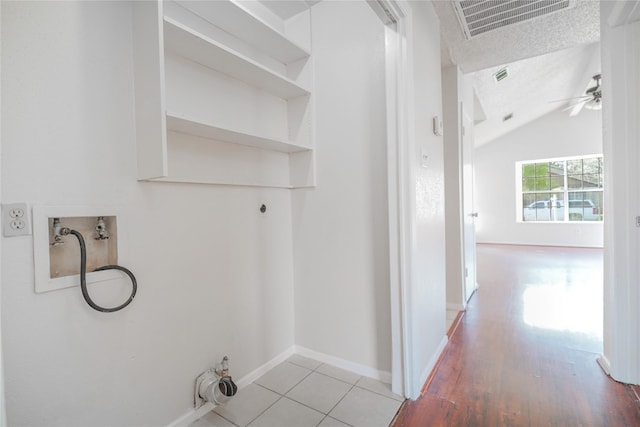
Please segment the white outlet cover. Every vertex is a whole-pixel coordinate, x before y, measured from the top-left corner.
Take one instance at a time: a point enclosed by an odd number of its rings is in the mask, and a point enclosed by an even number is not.
[[[31,224],[28,206],[27,203],[14,203],[10,204],[2,204],[2,219],[3,235],[7,237],[31,235]]]

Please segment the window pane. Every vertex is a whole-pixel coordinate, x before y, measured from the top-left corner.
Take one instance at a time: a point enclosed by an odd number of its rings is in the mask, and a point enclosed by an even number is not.
[[[565,203],[564,198],[564,193],[560,192],[561,193],[553,193],[549,196],[551,196],[551,200],[555,201],[555,204],[551,208],[551,220],[556,221],[564,221],[564,207]]]
[[[597,174],[601,173],[600,168],[600,163],[599,158],[593,158],[589,159],[584,159],[583,162],[583,173],[586,174]]]
[[[549,222],[554,221],[603,221],[603,162],[601,157],[591,158],[566,160],[562,159],[544,162],[533,162],[521,165],[522,171],[522,190],[521,194],[522,206],[521,217],[523,221]]]
[[[583,187],[586,188],[601,188],[600,175],[598,174],[586,174],[584,175],[583,176]]]
[[[535,172],[536,176],[540,177],[541,176],[545,176],[549,175],[549,163],[536,163],[535,166]]]
[[[567,173],[570,174],[582,174],[582,162],[581,158],[576,160],[568,160],[567,163]]]
[[[534,177],[535,175],[535,164],[523,164],[522,167],[522,174],[523,178],[526,177]]]
[[[569,190],[570,189],[581,189],[583,186],[582,179],[582,175],[569,175],[567,181]]]
[[[522,191],[525,192],[531,191],[535,191],[535,178],[531,177],[525,177],[523,178],[522,187]]]
[[[551,178],[551,182],[550,189],[553,190],[559,190],[564,189],[564,177],[562,176],[552,176]]]
[[[602,191],[587,191],[585,192],[570,192],[569,209],[569,221],[602,221]]]
[[[536,191],[546,191],[550,190],[550,179],[547,175],[547,177],[539,177],[535,178],[535,186]]]

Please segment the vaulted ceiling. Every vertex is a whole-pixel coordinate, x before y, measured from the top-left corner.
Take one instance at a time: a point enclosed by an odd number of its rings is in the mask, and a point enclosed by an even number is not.
[[[572,101],[552,102],[582,95],[589,84],[592,76],[600,72],[599,31],[599,1],[583,1],[575,1],[572,8],[505,26],[468,38],[456,14],[456,6],[453,1],[436,1],[432,2],[441,22],[442,49],[443,67],[457,65],[463,73],[471,74],[476,92],[476,146],[484,144],[542,116],[560,108],[566,108]],[[526,6],[536,3],[553,3],[553,1],[479,1],[460,2],[468,5],[487,4],[492,5],[509,3]],[[505,65],[508,69],[508,78],[496,83],[493,75]],[[511,119],[503,120],[511,114]]]
[[[581,96],[590,83],[592,76],[600,72],[599,29],[599,1],[591,0],[471,0],[451,1],[437,0],[432,2],[441,24],[441,50],[443,67],[457,65],[463,73],[470,75],[475,89],[476,147],[484,144],[519,127],[558,109],[565,108],[573,101],[559,102],[555,101]],[[530,17],[541,12],[522,14],[527,19],[469,37],[469,27],[465,30],[455,8],[485,9],[475,14],[485,19],[487,9],[499,9],[499,15],[508,15],[513,9],[552,8],[564,2],[570,7],[546,15]],[[280,18],[286,19],[312,6],[321,0],[260,0]],[[497,83],[492,75],[507,66],[508,77]]]

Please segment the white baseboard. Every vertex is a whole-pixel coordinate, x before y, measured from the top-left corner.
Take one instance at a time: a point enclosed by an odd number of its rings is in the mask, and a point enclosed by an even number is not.
[[[286,360],[294,354],[298,354],[343,369],[390,384],[391,382],[391,372],[380,371],[370,367],[315,351],[301,346],[294,345],[272,359],[236,381],[238,388],[241,389],[252,383],[257,379],[273,368]],[[191,410],[169,424],[165,427],[187,427],[192,423],[197,420],[216,407],[214,404],[207,402],[202,407]]]
[[[291,346],[286,350],[263,365],[257,368],[237,381],[236,383],[240,389],[250,384],[259,378],[267,372],[276,366],[283,362],[295,353],[295,346]]]
[[[318,352],[301,346],[295,345],[295,353],[300,355],[306,357],[350,371],[358,374],[364,376],[378,380],[391,385],[391,372],[378,370],[374,368],[337,357]]]
[[[607,358],[603,355],[599,355],[601,356],[596,359],[598,364],[607,376],[611,376],[610,369],[610,363]]]
[[[196,421],[207,413],[214,409],[217,406],[209,402],[205,402],[205,404],[199,408],[191,410],[184,414],[180,417],[169,424],[165,427],[188,427],[192,423]]]
[[[250,384],[271,369],[284,361],[294,354],[294,346],[292,346],[263,365],[244,376],[235,382],[239,390]],[[188,411],[180,417],[169,424],[165,427],[187,427],[192,423],[200,418],[212,410],[217,406],[207,401],[202,407]]]

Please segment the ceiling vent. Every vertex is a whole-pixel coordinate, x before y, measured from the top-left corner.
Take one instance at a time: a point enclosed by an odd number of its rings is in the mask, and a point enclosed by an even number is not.
[[[513,24],[522,22],[561,11],[570,9],[575,6],[577,0],[459,0],[454,0],[453,4],[460,23],[467,40],[480,34]]]
[[[498,83],[508,77],[508,69],[507,67],[503,67],[495,73],[493,75],[495,82]]]

